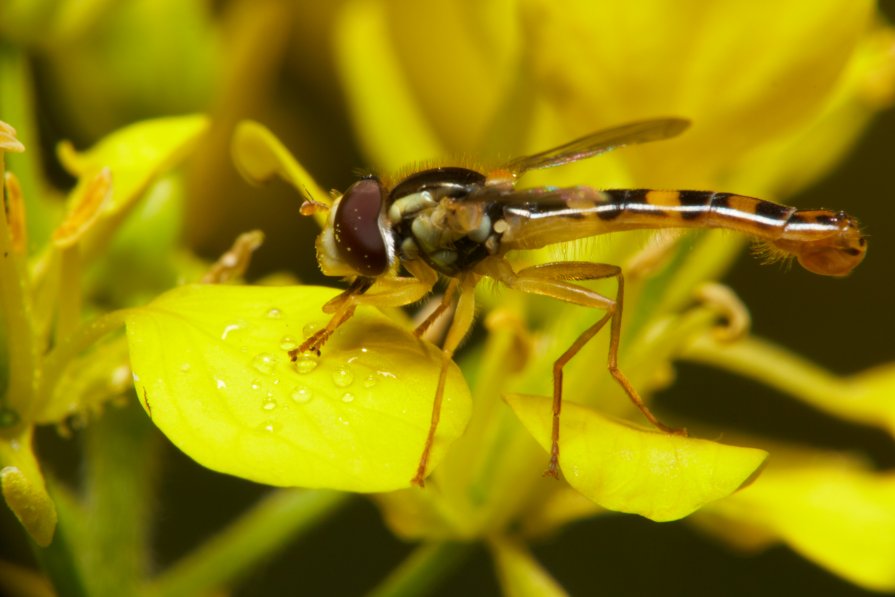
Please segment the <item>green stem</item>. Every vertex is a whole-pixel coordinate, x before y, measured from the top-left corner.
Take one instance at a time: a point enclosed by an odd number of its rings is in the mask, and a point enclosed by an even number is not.
[[[52,397],[56,384],[70,361],[87,348],[104,336],[123,326],[131,310],[123,309],[104,314],[82,325],[69,335],[61,339],[58,345],[44,358],[43,375],[35,403],[35,412],[44,407]]]
[[[463,561],[476,544],[472,543],[446,542],[424,544],[418,548],[377,587],[370,593],[370,597],[405,597],[427,594],[437,587],[440,581],[449,576]]]
[[[275,489],[238,520],[166,571],[146,587],[145,594],[163,596],[196,595],[222,589],[248,571],[259,561],[267,558],[285,544],[324,521],[340,507],[347,503],[352,495],[328,490]]]
[[[0,43],[0,118],[16,129],[18,138],[26,148],[26,153],[9,156],[11,170],[15,171],[21,187],[27,214],[28,239],[31,246],[41,246],[48,239],[56,220],[58,209],[49,199],[42,183],[41,150],[35,116],[35,106],[32,77],[27,55],[19,48],[6,43]]]
[[[88,593],[83,581],[82,573],[76,555],[75,547],[81,544],[82,533],[80,531],[84,518],[83,513],[68,495],[49,479],[48,488],[56,505],[59,518],[52,543],[47,548],[41,548],[32,542],[32,546],[35,557],[59,597],[86,597]]]
[[[4,406],[16,412],[20,420],[27,420],[33,411],[33,399],[35,386],[36,358],[35,335],[32,327],[33,319],[28,287],[28,279],[24,255],[17,254],[13,247],[5,207],[5,194],[3,153],[0,151],[0,196],[4,205],[0,205],[0,300],[9,358],[9,381]]]
[[[85,431],[86,446],[85,455],[87,473],[84,488],[86,516],[85,545],[81,545],[86,581],[92,595],[135,595],[148,569],[148,531],[158,466],[159,436],[140,408],[131,402],[127,408],[107,408],[103,416]]]
[[[60,284],[56,302],[58,309],[55,336],[56,343],[72,334],[80,325],[82,301],[80,247],[76,245],[61,250],[60,279]]]

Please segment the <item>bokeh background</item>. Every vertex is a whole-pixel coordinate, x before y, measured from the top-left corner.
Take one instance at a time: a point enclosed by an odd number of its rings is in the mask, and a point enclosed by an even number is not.
[[[314,222],[298,217],[295,193],[282,183],[260,188],[246,185],[229,162],[229,135],[238,119],[254,117],[276,132],[324,188],[346,188],[364,162],[335,69],[331,36],[340,2],[319,9],[307,3],[218,1],[214,2],[90,2],[78,13],[74,3],[0,1],[0,47],[24,49],[33,83],[33,104],[44,168],[60,190],[72,184],[53,155],[54,144],[66,138],[82,149],[116,128],[147,117],[202,111],[213,117],[212,132],[188,168],[189,196],[183,234],[186,245],[211,260],[228,247],[236,235],[251,228],[264,229],[267,240],[252,263],[249,279],[285,269],[308,283],[326,283],[313,262]],[[895,193],[891,176],[895,162],[895,111],[880,114],[849,156],[836,169],[792,200],[795,205],[841,207],[860,218],[870,236],[870,251],[864,264],[846,280],[822,279],[796,268],[765,267],[745,253],[724,279],[751,309],[754,330],[833,372],[846,374],[895,359]],[[682,522],[657,524],[632,516],[604,516],[576,523],[533,547],[538,558],[572,594],[754,595],[789,594],[859,595],[866,593],[780,546],[756,555],[743,555],[707,539]],[[767,388],[712,369],[680,363],[676,384],[659,395],[657,408],[725,426],[822,447],[866,451],[880,468],[895,468],[895,452],[887,434],[822,415]],[[359,594],[374,586],[412,550],[390,534],[372,503],[358,497],[348,509],[253,572],[236,593],[241,595],[306,594]],[[205,470],[189,460],[142,420],[142,413],[125,407],[106,414],[145,433],[156,433],[163,464],[157,510],[155,565],[163,568],[226,523],[268,489]],[[494,594],[499,591],[486,551],[475,552],[435,594]],[[56,475],[75,481],[79,474],[80,434],[65,439],[46,428],[39,435],[40,451]],[[28,564],[31,556],[21,530],[9,510],[0,508],[0,558]],[[72,12],[69,27],[46,34],[40,30],[59,9]],[[883,2],[880,9],[895,19],[895,4]],[[0,87],[0,119],[11,120],[4,112]]]

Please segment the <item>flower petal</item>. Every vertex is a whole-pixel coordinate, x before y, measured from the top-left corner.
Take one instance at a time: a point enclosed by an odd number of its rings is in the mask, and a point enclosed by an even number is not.
[[[277,137],[268,129],[259,123],[247,120],[239,123],[234,133],[231,149],[235,164],[245,178],[256,183],[264,182],[275,176],[279,176],[293,186],[302,196],[320,204],[329,205],[332,201]],[[324,214],[319,214],[318,223],[323,224],[325,220]]]
[[[271,485],[321,487],[358,491],[388,491],[408,486],[418,462],[430,422],[432,403],[441,363],[441,351],[414,338],[374,310],[363,308],[328,341],[320,358],[302,358],[291,364],[287,351],[298,346],[308,331],[324,326],[329,319],[320,308],[337,293],[331,289],[303,287],[184,286],[161,296],[145,308],[134,310],[127,323],[133,370],[139,398],[157,426],[182,450],[208,468]],[[462,433],[470,414],[470,395],[458,367],[450,364],[441,419],[429,466],[437,465],[448,445]]]
[[[361,0],[347,4],[336,29],[336,59],[354,121],[365,155],[376,157],[378,166],[388,171],[395,171],[409,163],[442,155],[442,146],[412,90],[410,81],[402,70],[396,50],[389,42],[389,27],[386,8],[381,2]]]
[[[570,485],[600,505],[611,510],[639,514],[656,521],[668,521],[685,517],[707,503],[730,495],[752,479],[766,460],[767,453],[758,449],[729,446],[709,441],[637,429],[608,419],[586,408],[568,402],[563,405],[560,442],[562,471]],[[510,395],[505,398],[529,431],[544,448],[549,451],[552,419],[551,399],[545,397],[518,395]]]
[[[826,457],[824,463],[809,463],[802,457],[796,466],[769,466],[759,481],[731,498],[714,504],[693,521],[710,523],[710,528],[723,536],[733,531],[736,543],[743,544],[742,537],[755,536],[754,544],[760,547],[770,539],[780,538],[801,554],[853,582],[874,590],[895,591],[895,512],[891,506],[895,501],[895,474],[874,474],[855,462]],[[720,524],[710,518],[720,518]]]

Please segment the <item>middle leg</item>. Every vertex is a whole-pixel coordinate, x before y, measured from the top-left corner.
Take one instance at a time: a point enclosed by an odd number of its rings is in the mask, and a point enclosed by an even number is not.
[[[655,417],[618,365],[618,353],[621,329],[621,320],[624,297],[624,279],[621,270],[618,266],[585,262],[563,262],[549,263],[527,268],[514,272],[507,262],[501,262],[487,273],[510,287],[525,292],[553,298],[577,305],[599,309],[607,312],[598,321],[583,331],[567,350],[553,364],[553,412],[550,460],[545,475],[558,477],[560,422],[562,402],[563,370],[566,364],[609,322],[610,336],[607,366],[611,375],[646,419],[657,428],[668,433],[686,434],[686,430],[669,427]],[[615,278],[619,284],[615,300],[571,282]]]

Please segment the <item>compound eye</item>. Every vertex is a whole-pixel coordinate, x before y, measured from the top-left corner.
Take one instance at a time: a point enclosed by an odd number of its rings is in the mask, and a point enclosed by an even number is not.
[[[385,198],[382,186],[378,180],[371,178],[361,180],[350,186],[341,198],[333,220],[335,242],[339,255],[346,264],[361,275],[373,277],[385,273],[389,264],[387,244],[379,224]]]

